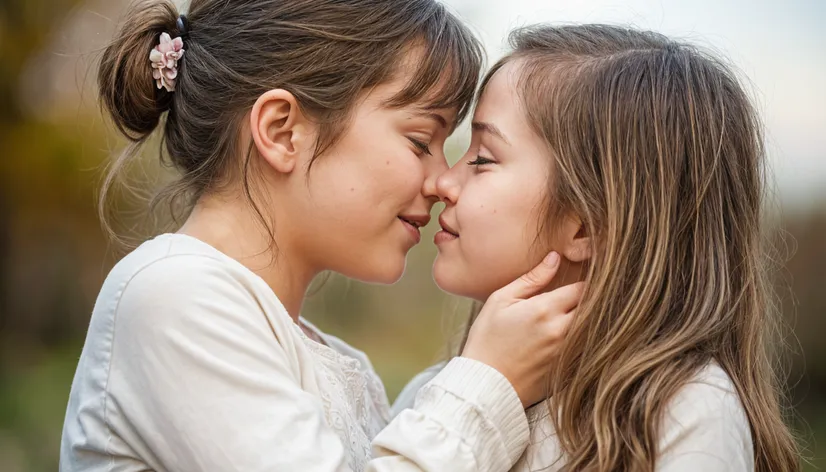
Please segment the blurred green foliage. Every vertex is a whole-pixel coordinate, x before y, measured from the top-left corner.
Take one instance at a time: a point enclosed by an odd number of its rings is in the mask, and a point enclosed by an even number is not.
[[[96,293],[115,257],[100,229],[95,206],[101,164],[108,158],[112,133],[103,127],[97,110],[88,99],[71,112],[54,114],[25,102],[34,89],[38,104],[51,103],[48,84],[58,78],[40,63],[54,57],[42,53],[52,48],[80,0],[3,0],[0,4],[0,258],[0,471],[56,471],[62,423],[68,392]],[[456,334],[468,308],[467,303],[441,293],[432,282],[429,271],[436,249],[427,242],[412,250],[405,279],[391,287],[375,287],[332,276],[318,287],[305,306],[305,314],[319,326],[367,352],[386,385],[391,400],[411,376],[443,356],[451,336]],[[782,307],[796,330],[801,351],[794,357],[791,378],[793,397],[813,465],[825,465],[826,448],[816,443],[818,433],[826,432],[826,343],[822,343],[826,294],[822,287],[826,269],[826,202],[819,208],[786,215],[783,222],[797,248],[780,277],[796,297],[785,294]],[[89,53],[77,58],[91,68]],[[424,238],[432,237],[432,228],[426,229]]]

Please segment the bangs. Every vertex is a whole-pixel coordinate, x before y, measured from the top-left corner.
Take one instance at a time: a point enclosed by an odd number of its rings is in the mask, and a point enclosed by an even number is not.
[[[400,107],[423,101],[426,109],[452,108],[457,110],[456,124],[460,123],[466,116],[471,106],[479,79],[483,61],[483,50],[480,43],[460,20],[446,11],[443,5],[439,5],[432,16],[424,21],[415,36],[415,48],[410,81],[402,90],[388,101],[390,107]]]

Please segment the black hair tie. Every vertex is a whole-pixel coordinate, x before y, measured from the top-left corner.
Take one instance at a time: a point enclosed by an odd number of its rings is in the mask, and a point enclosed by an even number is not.
[[[180,36],[183,37],[188,34],[189,26],[189,22],[185,14],[181,14],[176,21],[176,25]]]

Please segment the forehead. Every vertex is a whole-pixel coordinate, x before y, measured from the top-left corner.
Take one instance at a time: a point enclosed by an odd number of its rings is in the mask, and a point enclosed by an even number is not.
[[[504,134],[517,140],[525,138],[527,134],[532,134],[527,123],[517,88],[519,79],[519,64],[514,61],[510,61],[500,68],[489,80],[478,102],[474,115],[474,121],[480,121],[495,124]]]
[[[411,101],[399,103],[393,101],[410,85],[411,75],[415,72],[399,67],[402,71],[394,75],[390,80],[373,87],[367,91],[363,99],[363,103],[369,111],[383,110],[391,112],[397,112],[409,117],[416,117],[435,118],[440,125],[444,124],[446,128],[451,129],[455,126],[458,112],[458,106],[448,107],[439,107],[434,105],[440,100],[439,94],[447,84],[441,83],[436,84],[428,93]]]
[[[365,91],[364,100],[372,104],[374,108],[412,112],[436,112],[444,118],[451,129],[467,110],[474,96],[479,70],[478,66],[469,65],[450,54],[441,60],[433,57],[433,52],[419,44],[414,44],[406,49],[400,54],[389,75],[383,80]]]

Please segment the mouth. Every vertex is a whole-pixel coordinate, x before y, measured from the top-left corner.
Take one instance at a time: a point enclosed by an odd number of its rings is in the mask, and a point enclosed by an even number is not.
[[[414,244],[418,244],[421,239],[420,228],[426,225],[430,219],[430,215],[399,215],[398,218],[405,227],[413,240]]]
[[[454,237],[459,237],[458,232],[451,227],[447,223],[441,215],[439,218],[439,222],[440,226],[444,232]]]
[[[439,223],[442,229],[434,235],[434,243],[442,250],[444,245],[450,242],[458,239],[458,233],[448,225],[444,218],[440,215],[439,219]]]
[[[398,218],[403,222],[417,229],[425,226],[429,223],[430,219],[430,215],[399,215]]]

